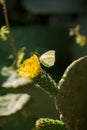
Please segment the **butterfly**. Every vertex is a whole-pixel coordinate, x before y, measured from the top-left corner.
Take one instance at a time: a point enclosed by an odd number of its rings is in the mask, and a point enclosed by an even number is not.
[[[50,50],[46,52],[40,56],[40,62],[46,67],[50,67],[54,65],[55,61],[55,50]]]

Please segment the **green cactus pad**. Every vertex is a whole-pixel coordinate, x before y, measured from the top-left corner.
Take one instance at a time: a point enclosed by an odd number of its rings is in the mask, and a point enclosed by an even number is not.
[[[53,80],[51,76],[44,71],[42,70],[40,74],[35,78],[32,80],[40,86],[40,88],[41,88],[47,92],[49,94],[54,96],[55,95],[58,93],[58,88],[57,83]]]
[[[55,120],[47,118],[41,118],[36,121],[36,125],[34,129],[32,130],[66,130],[65,126],[63,122],[59,120]]]
[[[68,126],[69,130],[87,130],[87,56],[85,56],[73,62],[66,70],[64,74],[59,82],[58,86],[59,90],[59,92],[56,97],[56,98],[58,102],[56,104],[58,109],[60,113],[60,117],[65,123]]]

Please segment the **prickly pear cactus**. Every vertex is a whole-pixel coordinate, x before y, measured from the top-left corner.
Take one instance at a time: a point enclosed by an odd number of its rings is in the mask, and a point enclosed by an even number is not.
[[[46,91],[46,92],[54,97],[56,102],[56,106],[60,114],[60,118],[62,119],[68,130],[86,130],[87,128],[87,56],[85,56],[73,62],[66,70],[64,74],[58,84],[43,70],[41,68],[39,63],[38,58],[39,57],[35,56],[36,58],[37,68],[39,67],[39,71],[39,73],[37,73],[38,71],[34,71],[34,74],[33,71],[30,73],[29,74],[29,69],[31,70],[33,70],[33,69],[30,69],[31,67],[31,62],[29,61],[32,61],[32,68],[34,68],[35,67],[34,64],[35,60],[33,63],[33,61],[29,59],[28,65],[25,61],[22,65],[19,70],[20,74],[21,74],[20,76],[26,77],[26,75],[31,75],[31,76],[36,85],[37,83],[39,87]],[[33,77],[31,74],[33,73]],[[34,70],[38,70],[38,69],[36,69]],[[31,59],[33,58],[32,56]],[[37,76],[35,75],[38,74]],[[26,66],[27,64],[27,68]],[[51,129],[53,130],[53,128]]]
[[[70,130],[86,130],[87,128],[87,56],[85,56],[73,62],[66,70],[64,74],[59,82],[58,86],[59,92],[56,97],[56,98],[58,102],[56,104],[58,109],[60,113],[60,117],[64,122],[68,128]]]

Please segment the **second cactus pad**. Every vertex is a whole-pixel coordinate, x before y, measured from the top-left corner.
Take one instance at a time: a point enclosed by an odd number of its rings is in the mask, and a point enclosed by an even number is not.
[[[58,102],[56,104],[60,113],[60,117],[64,122],[68,128],[70,130],[83,130],[87,129],[87,56],[85,56],[73,62],[66,70],[64,74],[59,82],[58,86],[59,92],[56,97],[56,98]]]

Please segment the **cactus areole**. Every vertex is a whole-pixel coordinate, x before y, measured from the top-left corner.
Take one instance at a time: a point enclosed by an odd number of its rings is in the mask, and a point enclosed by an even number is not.
[[[59,91],[57,95],[56,94],[56,98],[58,102],[56,104],[58,109],[60,113],[60,118],[64,121],[66,125],[69,130],[87,130],[87,56],[83,57],[80,57],[82,58],[76,60],[68,67],[67,68],[60,81],[59,82],[58,87]]]

